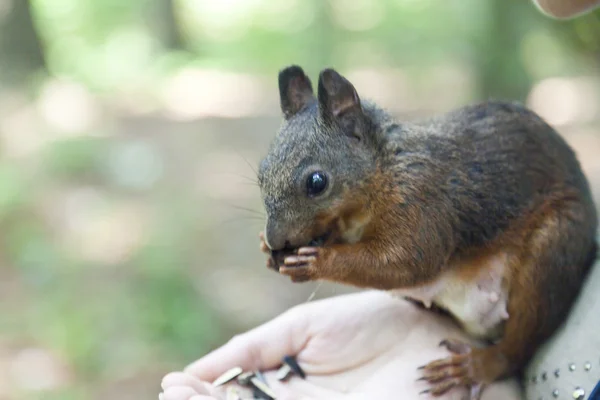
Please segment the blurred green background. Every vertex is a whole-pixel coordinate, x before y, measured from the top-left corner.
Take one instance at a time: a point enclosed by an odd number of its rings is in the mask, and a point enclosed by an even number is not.
[[[280,123],[276,75],[280,68],[293,63],[301,64],[315,80],[320,69],[331,66],[349,76],[362,96],[374,99],[401,118],[418,118],[487,98],[519,99],[554,124],[574,147],[594,187],[595,198],[600,198],[600,11],[572,21],[551,21],[526,0],[101,0],[0,0],[0,400],[58,399],[105,400],[156,398],[161,377],[227,340],[232,335],[264,321],[307,298],[318,286],[312,283],[295,285],[264,268],[264,258],[258,251],[258,233],[262,225],[262,211],[254,170]],[[322,297],[353,289],[324,284],[316,293]]]

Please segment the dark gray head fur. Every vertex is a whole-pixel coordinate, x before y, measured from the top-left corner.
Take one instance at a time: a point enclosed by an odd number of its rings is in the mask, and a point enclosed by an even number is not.
[[[372,105],[363,104],[351,83],[332,69],[325,69],[319,75],[318,92],[315,98],[311,82],[299,66],[290,66],[279,73],[280,102],[284,120],[281,127],[259,169],[259,182],[267,216],[267,222],[265,231],[267,242],[272,249],[279,249],[285,246],[296,247],[307,244],[315,233],[315,221],[320,212],[330,209],[350,189],[363,182],[375,170],[381,129],[379,123],[382,119],[373,117],[381,112]],[[307,196],[306,181],[314,171],[323,171],[328,179],[328,186],[321,195],[313,197]]]

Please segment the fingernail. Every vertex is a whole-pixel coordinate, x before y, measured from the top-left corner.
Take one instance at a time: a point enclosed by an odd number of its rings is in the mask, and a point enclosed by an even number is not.
[[[289,256],[285,258],[284,263],[287,264],[293,264],[298,262],[299,260],[299,258],[295,256]]]

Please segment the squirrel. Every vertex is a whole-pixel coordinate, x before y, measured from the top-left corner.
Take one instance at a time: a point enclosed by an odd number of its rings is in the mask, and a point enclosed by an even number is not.
[[[320,72],[316,97],[311,82],[300,66],[293,65],[279,71],[278,80],[283,123],[258,168],[258,181],[267,218],[264,231],[260,233],[262,250],[270,255],[266,264],[296,282],[322,280],[385,291],[445,310],[472,336],[485,339],[487,345],[479,348],[449,337],[441,343],[452,355],[419,368],[431,395],[438,397],[456,387],[468,388],[470,400],[478,400],[487,384],[522,372],[538,347],[561,327],[597,255],[597,214],[590,187],[573,150],[540,116],[517,102],[487,101],[414,122],[399,122],[372,101],[360,99],[353,84],[331,67]]]

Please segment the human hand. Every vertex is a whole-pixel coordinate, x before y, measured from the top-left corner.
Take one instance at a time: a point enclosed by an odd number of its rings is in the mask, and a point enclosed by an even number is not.
[[[545,14],[551,17],[559,19],[572,19],[587,14],[600,7],[600,0],[533,0],[534,4]]]
[[[447,350],[438,345],[446,337],[469,340],[451,320],[435,313],[422,310],[405,301],[394,298],[387,293],[371,291],[335,297],[296,306],[278,317],[248,332],[235,337],[223,346],[188,366],[185,371],[168,374],[162,382],[164,400],[199,400],[224,398],[224,388],[212,388],[209,383],[231,367],[239,366],[246,370],[264,370],[268,383],[280,399],[390,399],[394,398],[413,399],[434,399],[419,393],[428,387],[419,378],[417,367],[447,355]],[[514,400],[522,398],[515,380],[493,383],[484,392],[482,400]],[[294,355],[307,376],[305,380],[295,376],[286,382],[278,382],[274,375],[283,355]],[[466,390],[456,389],[437,399],[458,399],[466,394]]]

